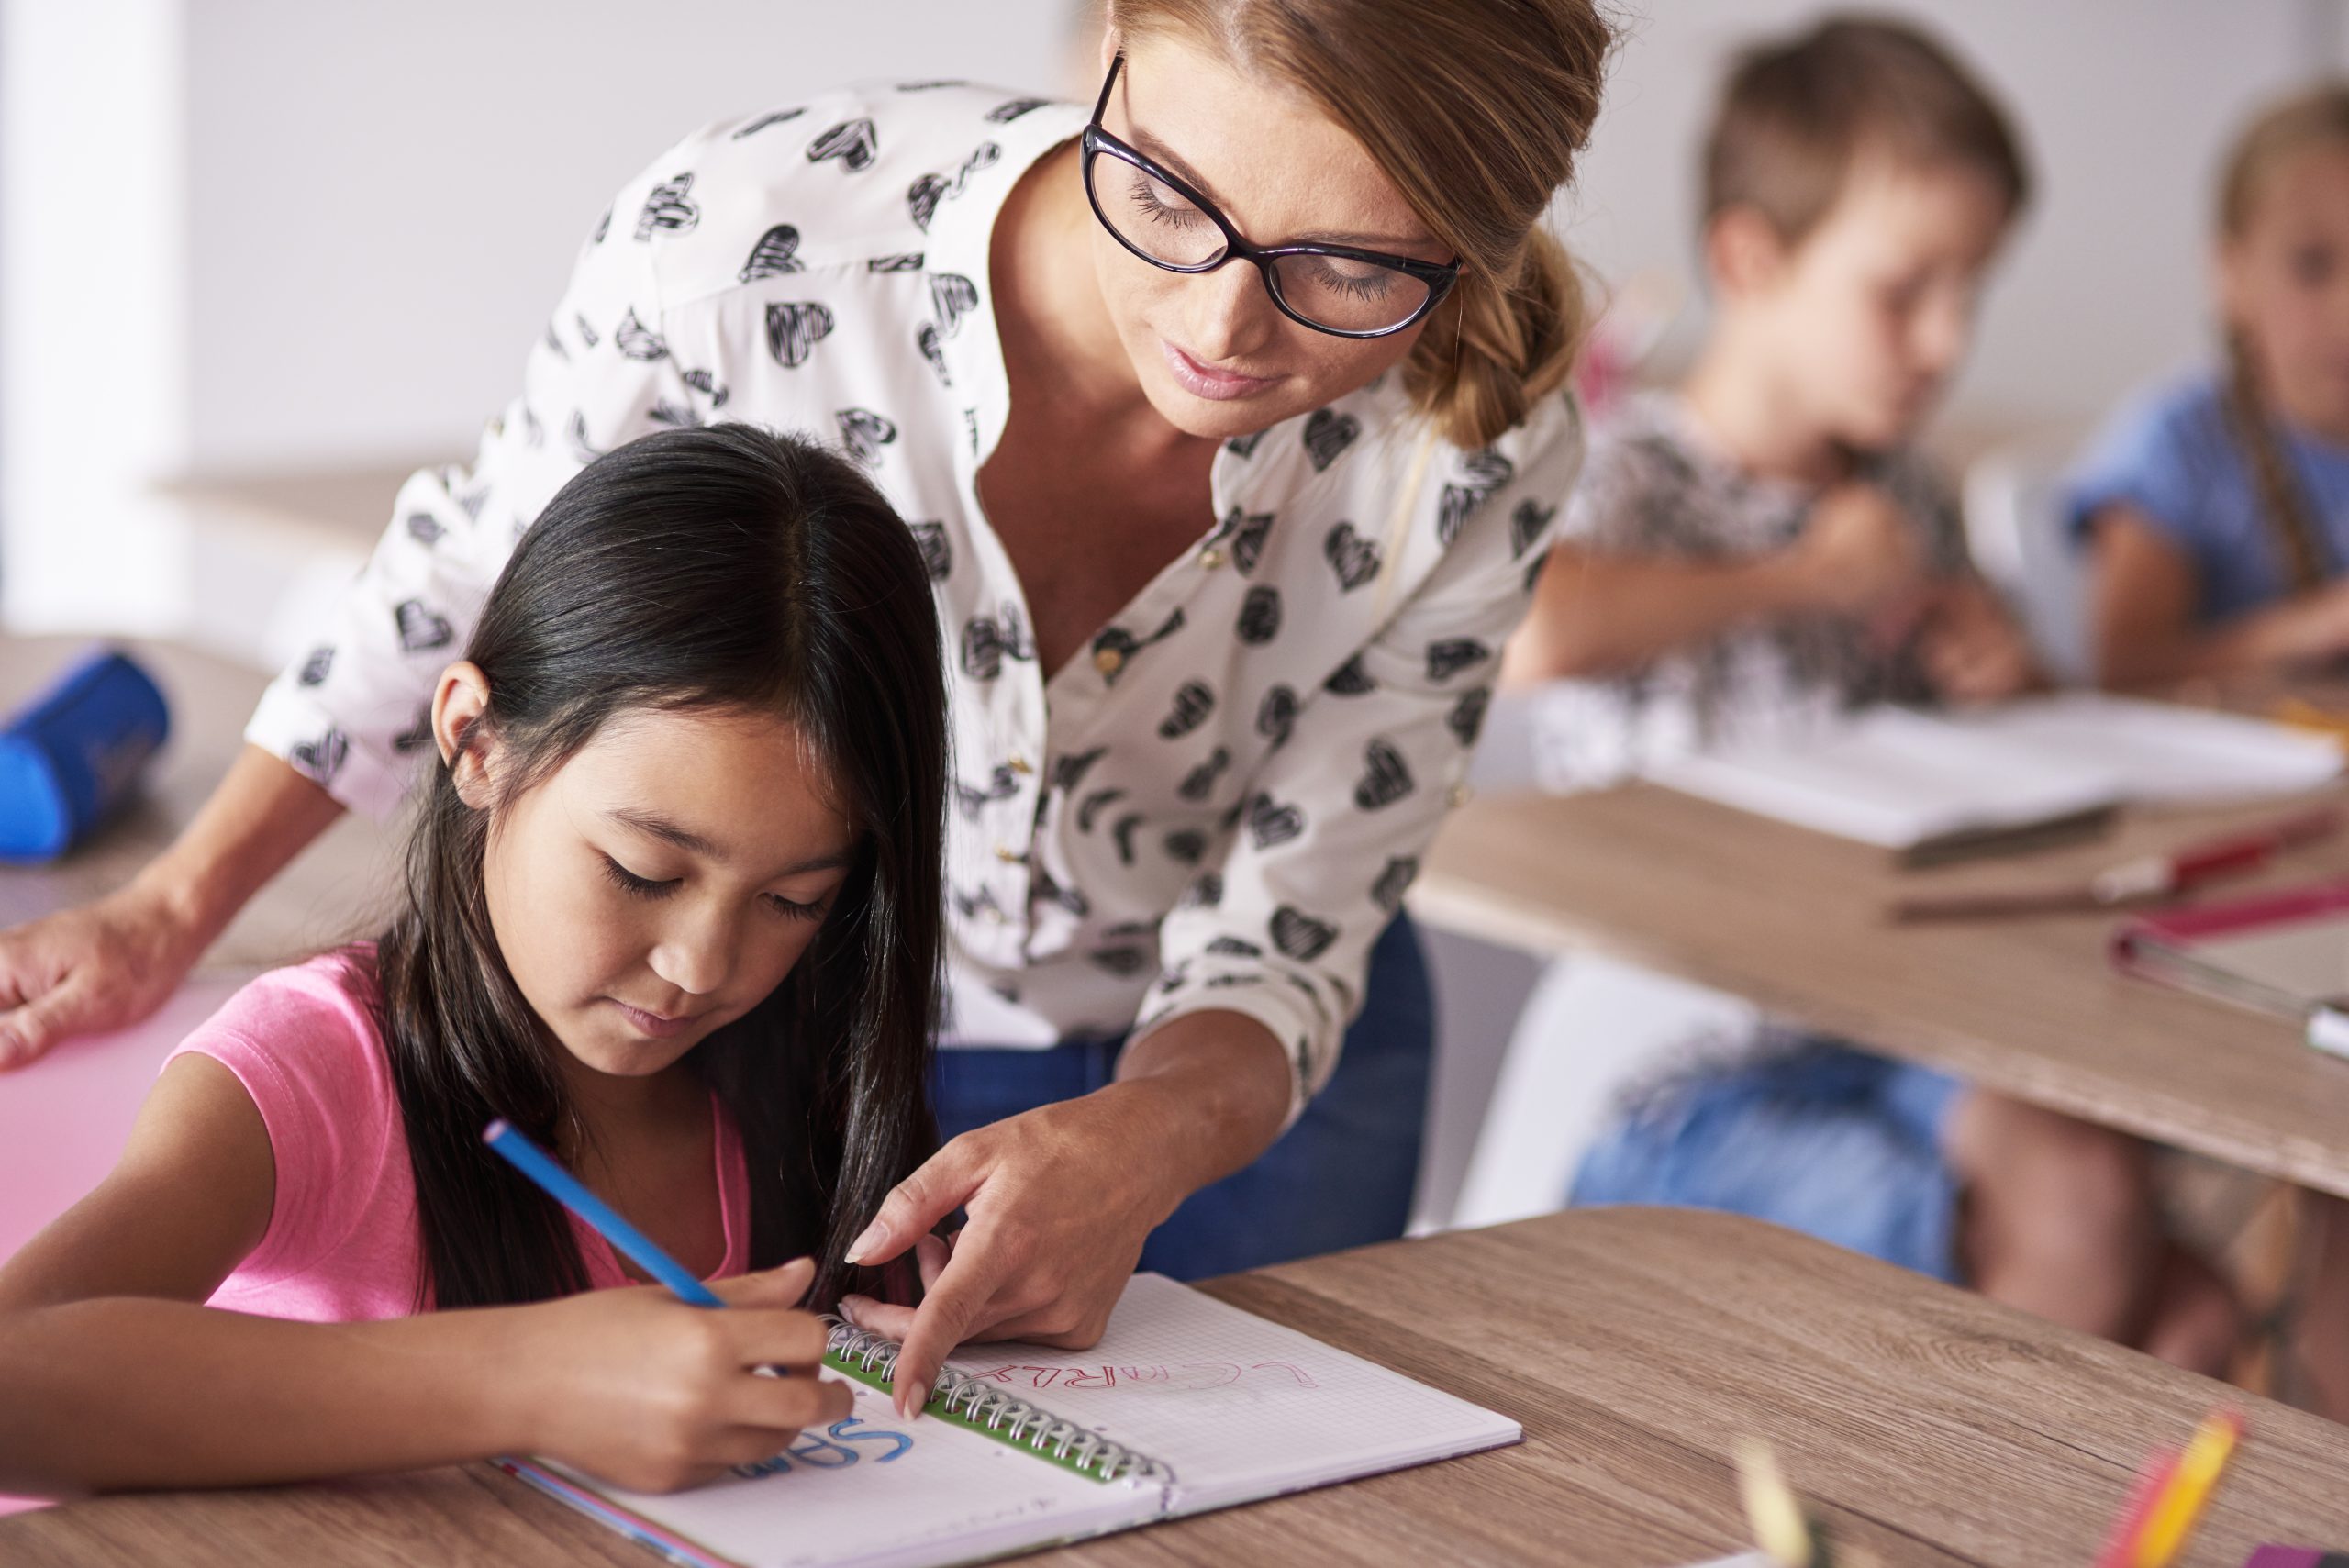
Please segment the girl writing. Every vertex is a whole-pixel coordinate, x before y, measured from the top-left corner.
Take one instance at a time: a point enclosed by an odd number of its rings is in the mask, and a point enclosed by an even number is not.
[[[925,1085],[942,927],[940,894],[945,755],[941,655],[920,553],[907,528],[849,463],[796,441],[730,425],[646,437],[585,468],[555,495],[509,558],[411,745],[438,754],[410,843],[404,901],[380,937],[253,981],[169,1059],[118,1166],[99,1189],[0,1269],[0,1488],[41,1492],[269,1482],[540,1451],[626,1486],[671,1489],[782,1451],[798,1429],[848,1414],[844,1385],[756,1369],[815,1370],[826,1336],[815,1315],[850,1284],[849,1243],[935,1140]],[[707,1313],[632,1282],[612,1251],[482,1145],[484,1125],[500,1116],[524,1129],[738,1309]]]

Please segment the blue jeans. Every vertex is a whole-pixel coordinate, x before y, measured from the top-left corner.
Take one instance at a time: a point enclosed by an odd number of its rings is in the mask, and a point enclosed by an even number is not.
[[[1966,1085],[1946,1073],[1868,1054],[1831,1040],[1780,1033],[1754,1058],[1666,1084],[1602,1135],[1583,1159],[1568,1199],[1574,1206],[1635,1203],[1718,1209],[1765,1219],[1954,1284],[1962,1284],[1957,1241],[1960,1188],[1942,1149],[1947,1120]]]
[[[1139,1266],[1188,1281],[1400,1237],[1409,1218],[1432,1069],[1433,999],[1423,952],[1409,917],[1398,915],[1377,940],[1370,956],[1364,1008],[1350,1029],[1332,1079],[1291,1128],[1252,1165],[1192,1195],[1147,1240]],[[932,1084],[941,1140],[1057,1100],[1077,1097],[1110,1083],[1124,1037],[1105,1040],[1074,1040],[1044,1050],[956,1049],[937,1051]]]

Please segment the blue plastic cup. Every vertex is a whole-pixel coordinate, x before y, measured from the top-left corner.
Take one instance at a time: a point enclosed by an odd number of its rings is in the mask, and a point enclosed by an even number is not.
[[[0,728],[0,861],[29,862],[55,860],[89,834],[131,793],[140,775],[169,736],[169,710],[161,692],[146,672],[120,651],[103,649],[76,665]]]

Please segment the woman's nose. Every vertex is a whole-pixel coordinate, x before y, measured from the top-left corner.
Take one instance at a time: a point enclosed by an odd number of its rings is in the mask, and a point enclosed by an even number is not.
[[[1191,341],[1180,346],[1203,361],[1212,362],[1240,357],[1262,347],[1270,330],[1276,330],[1277,314],[1255,266],[1233,261],[1211,272],[1182,280],[1187,292],[1186,316]]]

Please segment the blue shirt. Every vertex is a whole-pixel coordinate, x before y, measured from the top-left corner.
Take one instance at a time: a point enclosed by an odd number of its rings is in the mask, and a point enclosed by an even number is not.
[[[2222,384],[2206,373],[2136,398],[2109,421],[2067,486],[2065,516],[2075,539],[2085,539],[2092,515],[2108,505],[2122,502],[2140,512],[2190,560],[2199,583],[2199,618],[2205,624],[2220,622],[2285,596],[2290,590],[2289,575],[2263,508],[2253,471],[2226,417]],[[2319,550],[2329,576],[2349,572],[2349,449],[2279,425],[2279,433],[2320,532]]]

